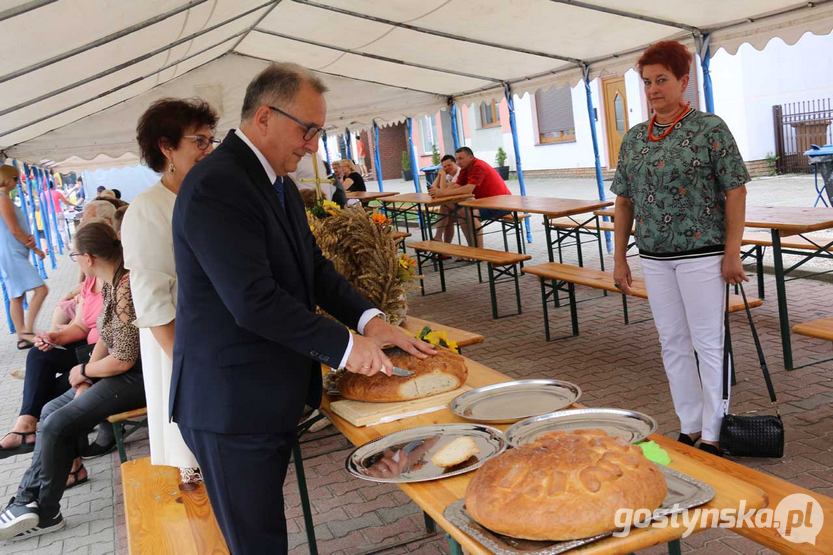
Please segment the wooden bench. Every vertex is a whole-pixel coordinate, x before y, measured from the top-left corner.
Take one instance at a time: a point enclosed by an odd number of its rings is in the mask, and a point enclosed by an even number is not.
[[[426,326],[435,331],[445,332],[449,340],[456,342],[461,353],[463,347],[481,343],[485,340],[483,335],[440,324],[408,315],[400,325],[404,329],[411,334],[415,335],[421,331]]]
[[[121,463],[126,463],[127,457],[124,442],[127,437],[139,429],[147,426],[147,407],[140,408],[112,415],[106,419],[112,425]]]
[[[546,263],[523,268],[523,273],[538,276],[541,286],[545,333],[546,339],[550,341],[550,336],[548,312],[548,300],[553,297],[558,307],[558,291],[566,292],[569,300],[572,326],[572,335],[576,337],[579,333],[577,310],[577,304],[575,296],[575,285],[580,285],[611,292],[621,293],[620,289],[615,286],[612,273],[571,265],[556,263]],[[631,288],[631,296],[647,299],[647,291],[643,280],[634,279]],[[729,310],[733,312],[744,310],[743,299],[738,295],[730,295]],[[622,294],[623,312],[625,324],[629,324],[627,304],[627,295]],[[762,300],[755,298],[748,298],[750,308],[761,306]]]
[[[792,327],[792,331],[797,334],[829,341],[833,341],[833,318],[826,318],[824,319],[819,319],[797,324]]]
[[[391,237],[397,245],[401,248],[403,253],[406,253],[405,243],[404,239],[411,237],[411,233],[395,229],[391,231]]]
[[[415,250],[420,274],[422,274],[423,265],[428,262],[438,263],[442,292],[446,291],[445,275],[442,256],[458,257],[487,263],[493,319],[499,318],[495,285],[500,282],[514,280],[518,315],[522,312],[519,282],[519,274],[518,267],[523,261],[531,259],[529,255],[482,248],[471,247],[435,241],[408,242],[408,246]],[[421,283],[421,293],[425,295],[424,279]],[[501,281],[502,277],[508,278]]]
[[[136,555],[155,554],[199,555],[206,554],[225,554],[229,552],[212,510],[204,485],[200,484],[193,490],[187,491],[180,489],[180,474],[176,467],[151,465],[149,457],[124,462],[121,466],[122,486],[129,553]]]
[[[833,236],[815,233],[781,237],[780,243],[783,254],[803,254],[807,251],[820,251],[825,258],[833,258]],[[764,231],[745,231],[742,240],[742,246],[748,247],[741,252],[742,260],[751,257],[755,259],[758,290],[759,297],[764,298],[763,260],[765,248],[772,247],[772,234]]]

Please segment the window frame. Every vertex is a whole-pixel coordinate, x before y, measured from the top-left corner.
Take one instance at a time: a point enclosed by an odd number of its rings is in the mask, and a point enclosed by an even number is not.
[[[575,115],[573,112],[573,131],[572,135],[563,135],[560,137],[543,137],[539,127],[538,101],[537,96],[538,91],[530,95],[533,117],[533,128],[535,136],[535,142],[536,146],[543,146],[556,144],[577,143],[577,134],[575,124]],[[572,87],[568,85],[563,86],[570,91],[570,108],[572,113]]]
[[[481,129],[486,129],[500,127],[501,125],[498,102],[493,100],[490,103],[485,101],[478,105],[478,118]],[[491,113],[493,121],[486,124],[483,119],[484,110],[491,108]]]

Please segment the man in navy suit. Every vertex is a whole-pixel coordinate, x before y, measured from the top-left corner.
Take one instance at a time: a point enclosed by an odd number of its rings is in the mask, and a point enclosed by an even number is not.
[[[295,64],[272,64],[247,86],[239,129],[231,131],[219,147],[190,171],[177,198],[173,219],[173,237],[178,280],[178,299],[170,407],[172,416],[199,462],[218,523],[233,554],[286,553],[287,543],[282,489],[293,441],[305,405],[319,406],[322,388],[320,364],[368,375],[391,371],[392,365],[380,346],[392,343],[421,358],[436,351],[385,322],[382,313],[355,291],[320,252],[309,229],[299,191],[287,176],[305,154],[316,152],[326,113],[323,84],[309,72]],[[318,305],[359,334],[351,333],[345,326],[314,313]]]

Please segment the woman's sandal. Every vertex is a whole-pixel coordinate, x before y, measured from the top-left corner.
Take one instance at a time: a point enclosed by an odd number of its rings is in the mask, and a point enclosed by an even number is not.
[[[78,469],[74,471],[70,471],[67,478],[67,483],[64,489],[70,489],[76,486],[84,483],[88,481],[89,477],[83,464],[81,464]],[[85,474],[83,478],[79,478],[79,475],[83,470]]]
[[[21,439],[21,443],[17,446],[5,448],[0,447],[0,460],[15,455],[28,453],[34,450],[36,438],[36,432],[21,432],[11,431],[4,435],[0,440],[1,440],[10,435],[18,435]],[[28,436],[33,436],[34,439],[30,442],[27,441]]]
[[[27,339],[19,338],[16,345],[18,350],[25,350],[30,349],[34,347],[34,342]],[[34,339],[34,334],[21,334],[24,335],[31,335]]]

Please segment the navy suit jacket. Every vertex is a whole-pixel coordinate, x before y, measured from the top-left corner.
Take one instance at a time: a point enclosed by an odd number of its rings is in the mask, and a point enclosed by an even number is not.
[[[302,200],[294,183],[285,178],[285,208],[280,204],[277,194],[253,151],[232,130],[218,148],[189,171],[177,197],[173,217],[173,239],[178,280],[178,294],[170,409],[173,420],[190,428],[220,433],[269,433],[294,431],[305,405],[318,406],[322,389],[320,363],[338,366],[350,341],[347,328],[315,313],[316,304],[355,330],[364,311],[373,307],[334,268],[317,247],[307,223]]]

